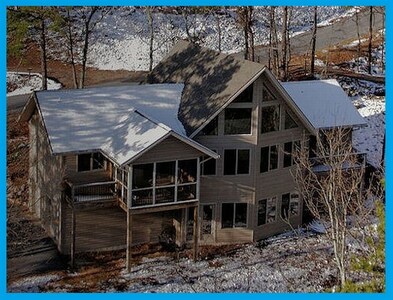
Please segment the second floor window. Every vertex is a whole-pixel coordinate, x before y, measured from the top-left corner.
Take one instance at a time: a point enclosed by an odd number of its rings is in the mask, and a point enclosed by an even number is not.
[[[224,133],[225,135],[246,134],[251,134],[251,122],[252,108],[225,108],[225,116]]]
[[[261,148],[260,167],[260,172],[262,173],[270,171],[278,168],[278,146],[276,145],[273,145],[264,147]]]
[[[78,172],[88,171],[95,170],[104,169],[105,167],[104,161],[104,157],[101,153],[97,152],[93,152],[95,153],[90,153],[82,154],[78,155],[77,159],[78,161],[78,169],[77,167]]]
[[[248,149],[225,149],[224,152],[224,175],[230,175],[249,174],[250,168],[250,150]]]
[[[261,132],[262,134],[270,132],[279,131],[280,129],[280,105],[276,104],[278,105],[263,106],[262,108],[261,117]]]

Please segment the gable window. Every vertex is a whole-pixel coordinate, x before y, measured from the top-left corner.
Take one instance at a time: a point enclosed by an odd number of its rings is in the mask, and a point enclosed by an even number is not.
[[[269,105],[271,106],[266,106],[262,107],[261,112],[262,117],[261,118],[261,134],[270,132],[279,131],[280,129],[280,105]]]
[[[278,146],[276,145],[272,145],[270,146],[262,147],[261,150],[260,167],[260,171],[261,173],[270,171],[278,168]]]
[[[249,86],[242,92],[237,97],[232,103],[248,103],[252,102],[253,96],[253,84],[252,84]]]
[[[277,99],[273,94],[266,86],[267,85],[263,85],[263,95],[262,100],[263,102],[267,102],[277,100]]]
[[[247,134],[251,134],[251,122],[252,108],[226,108],[225,110],[224,135]]]
[[[232,175],[249,174],[250,164],[250,150],[248,149],[225,149],[224,152],[224,175]]]
[[[216,159],[210,158],[210,160],[208,156],[203,156],[202,159],[202,161],[207,160],[201,164],[201,174],[204,175],[216,175]],[[212,150],[215,152],[218,152],[214,150]]]
[[[258,226],[269,223],[275,222],[276,218],[276,209],[277,197],[272,197],[270,198],[269,198],[258,201],[258,209],[257,222]]]
[[[297,152],[300,148],[300,141],[296,141],[292,142],[293,141],[285,143],[284,144],[284,149],[283,168],[292,166],[295,162],[295,158],[296,150]]]
[[[211,123],[209,123],[200,131],[199,135],[217,135],[218,133],[218,117],[215,117],[214,119],[209,122]]]
[[[221,220],[222,228],[227,228],[246,227],[247,225],[247,203],[223,203],[222,205],[222,209]]]
[[[93,170],[104,169],[105,168],[104,161],[104,157],[101,153],[97,152],[92,153],[80,154],[79,154],[77,158],[78,162],[78,172],[89,171]]]
[[[288,112],[289,111],[285,111],[285,115],[284,126],[285,129],[289,129],[296,128],[298,127],[297,123],[296,123]]]

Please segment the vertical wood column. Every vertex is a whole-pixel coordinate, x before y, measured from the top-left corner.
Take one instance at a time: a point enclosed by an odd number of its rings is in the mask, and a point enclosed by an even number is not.
[[[126,260],[126,267],[128,272],[132,271],[131,270],[131,263],[132,255],[131,251],[132,239],[132,216],[131,211],[128,207],[127,209],[127,241]]]
[[[70,248],[71,246],[70,252],[71,260],[70,265],[71,263],[71,268],[74,269],[75,265],[75,247],[76,237],[75,239],[76,231],[76,217],[75,210],[72,206],[71,211],[72,211],[71,220],[71,241]]]
[[[195,206],[194,209],[194,213],[193,232],[193,257],[194,261],[197,261],[198,257],[198,243],[199,239],[198,234],[198,230],[199,226],[198,221],[198,206]]]

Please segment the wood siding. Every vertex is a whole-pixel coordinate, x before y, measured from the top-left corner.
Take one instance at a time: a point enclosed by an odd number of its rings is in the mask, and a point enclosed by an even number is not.
[[[164,140],[160,143],[156,145],[138,158],[132,164],[150,163],[152,162],[167,161],[181,159],[191,159],[196,158],[202,155],[202,153],[194,148],[172,136],[169,136]]]
[[[122,249],[126,247],[127,221],[127,213],[118,207],[110,207],[112,208],[94,209],[89,209],[76,211],[76,252],[83,252],[105,250]],[[146,243],[155,243],[159,242],[159,237],[163,230],[174,225],[175,221],[179,219],[180,211],[168,211],[164,212],[154,213],[149,214],[133,215],[133,223],[132,232],[133,240],[132,244],[135,245]],[[66,205],[63,213],[64,217],[63,232],[64,233],[62,246],[60,250],[63,254],[70,254],[71,230],[71,209]]]
[[[284,130],[284,123],[285,111],[289,109],[284,100],[263,75],[254,82],[253,99],[252,105],[245,103],[234,103],[227,107],[252,107],[252,127],[251,134],[245,135],[224,135],[224,111],[218,115],[218,136],[196,136],[195,140],[205,146],[216,151],[221,157],[217,160],[216,175],[212,176],[201,176],[201,191],[200,204],[209,203],[217,203],[216,216],[216,243],[232,243],[258,240],[279,233],[289,227],[283,222],[278,220],[281,206],[281,195],[296,190],[295,183],[290,172],[291,167],[283,168],[283,146],[285,142],[304,140],[308,137],[308,132],[294,113],[290,111],[291,117],[298,124],[297,128]],[[223,176],[224,149],[250,149],[250,175]],[[247,228],[221,229],[221,203],[231,203],[244,202],[248,203]],[[281,131],[260,134],[261,126],[261,106],[279,103],[280,109]],[[279,196],[277,207],[277,222],[257,227],[257,201],[272,196]],[[279,169],[260,174],[260,163],[261,147],[279,144]],[[278,99],[271,102],[262,102],[264,83]],[[300,216],[291,218],[291,224],[296,227],[301,224],[301,217],[302,206],[300,202]]]
[[[62,183],[64,172],[64,166],[62,157],[52,155],[48,139],[39,117],[37,110],[33,115],[29,122],[29,138],[30,142],[29,157],[29,207],[34,214],[41,219],[42,224],[48,233],[57,243],[61,243],[61,205]]]

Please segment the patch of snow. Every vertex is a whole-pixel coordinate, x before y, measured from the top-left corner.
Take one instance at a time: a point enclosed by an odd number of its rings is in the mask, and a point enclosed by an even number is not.
[[[7,96],[13,96],[32,93],[30,92],[41,90],[42,82],[42,78],[41,74],[36,73],[18,72],[7,72],[6,78],[7,84]],[[56,90],[61,88],[62,86],[61,84],[54,81],[55,80],[47,79],[47,85],[48,90]],[[10,87],[11,91],[9,93],[8,90]]]
[[[354,146],[358,151],[367,153],[367,160],[373,167],[379,168],[381,165],[383,142],[385,131],[385,97],[361,97],[354,101],[355,106],[359,107],[358,110],[361,115],[367,120],[367,127],[356,129],[353,133],[353,142]]]
[[[48,275],[44,275],[27,277],[12,283],[7,287],[7,292],[18,292],[18,293],[22,292],[27,293],[27,292],[32,293],[37,293],[42,291],[41,287],[47,285],[50,281],[54,281],[59,279],[62,277],[58,274],[46,274]]]

